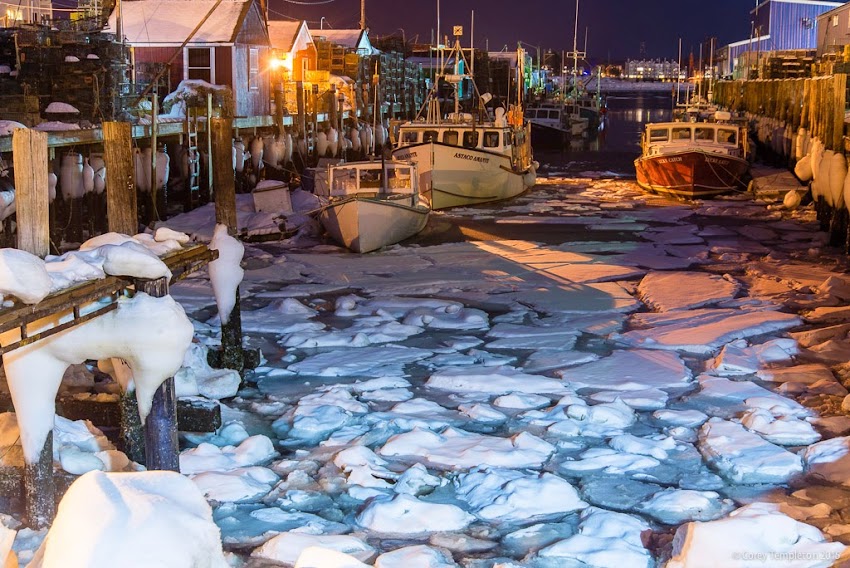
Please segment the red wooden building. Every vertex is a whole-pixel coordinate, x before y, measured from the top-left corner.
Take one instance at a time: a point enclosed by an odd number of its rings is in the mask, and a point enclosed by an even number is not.
[[[159,68],[171,61],[166,88],[174,90],[183,79],[201,79],[213,84],[229,86],[233,90],[236,116],[258,116],[270,114],[270,83],[268,69],[270,53],[270,42],[261,2],[256,0],[224,0],[217,4],[217,0],[123,0],[120,20],[115,11],[110,15],[107,31],[123,36],[126,44],[130,46],[136,83],[149,82]]]

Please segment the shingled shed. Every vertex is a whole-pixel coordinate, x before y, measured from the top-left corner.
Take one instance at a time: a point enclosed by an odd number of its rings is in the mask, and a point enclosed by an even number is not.
[[[122,3],[121,19],[124,39],[132,51],[137,84],[152,79],[144,76],[144,71],[158,64],[169,65],[168,74],[172,88],[185,79],[200,79],[213,84],[230,86],[234,94],[236,116],[260,116],[270,114],[268,62],[271,51],[268,32],[259,3],[253,0],[129,0]],[[109,17],[107,30],[118,34],[115,11]]]

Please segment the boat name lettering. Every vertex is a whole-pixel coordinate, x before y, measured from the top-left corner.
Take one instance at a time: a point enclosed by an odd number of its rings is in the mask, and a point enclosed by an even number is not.
[[[706,157],[705,160],[706,162],[711,163],[722,164],[726,164],[727,160],[720,158]]]
[[[666,158],[660,159],[659,158],[658,163],[668,163],[681,162],[683,158],[679,157],[672,157],[670,158]]]
[[[408,160],[417,156],[417,153],[414,151],[410,151],[406,152],[399,152],[395,153],[395,157],[398,159],[403,160]]]
[[[482,163],[489,163],[490,159],[485,157],[479,157],[459,152],[458,152],[453,156],[456,158]]]

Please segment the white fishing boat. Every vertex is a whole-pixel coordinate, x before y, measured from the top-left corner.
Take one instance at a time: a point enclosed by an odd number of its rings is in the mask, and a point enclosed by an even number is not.
[[[441,52],[441,59],[452,63],[452,72],[438,75],[435,86],[418,119],[400,125],[396,147],[393,151],[394,158],[412,161],[418,167],[421,193],[433,209],[480,204],[508,199],[521,194],[535,183],[536,176],[531,147],[531,126],[524,120],[521,101],[522,81],[518,82],[517,104],[512,104],[509,109],[499,107],[490,115],[484,105],[490,100],[488,95],[480,96],[471,75],[465,72],[468,67],[459,41],[461,31],[459,25],[456,29],[455,45],[448,56]],[[452,85],[454,93],[454,111],[445,115],[441,111],[438,90],[441,85]],[[461,112],[460,91],[463,85],[472,87],[473,100],[478,102],[475,113]],[[518,64],[522,72],[523,56],[520,49]]]
[[[431,209],[419,200],[417,168],[411,163],[392,161],[368,161],[327,165],[327,184],[316,185],[317,194],[324,203],[319,215],[320,222],[331,237],[337,242],[355,252],[366,253],[397,243],[418,233],[425,227]]]

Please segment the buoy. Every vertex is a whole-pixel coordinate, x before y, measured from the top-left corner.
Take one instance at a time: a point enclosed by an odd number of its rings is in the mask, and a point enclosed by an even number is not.
[[[794,170],[795,175],[804,183],[808,183],[813,177],[813,172],[810,155],[804,155],[796,164]]]
[[[783,204],[786,209],[790,210],[794,210],[800,205],[801,201],[801,196],[799,191],[793,190],[789,190],[786,194],[783,200]]]
[[[69,199],[82,197],[83,193],[83,182],[82,178],[83,170],[83,157],[80,153],[69,152],[62,156],[59,178],[59,183],[62,193],[64,199]]]
[[[250,143],[250,155],[253,168],[255,172],[258,172],[261,168],[264,152],[264,143],[263,139],[259,137],[254,137]]]

